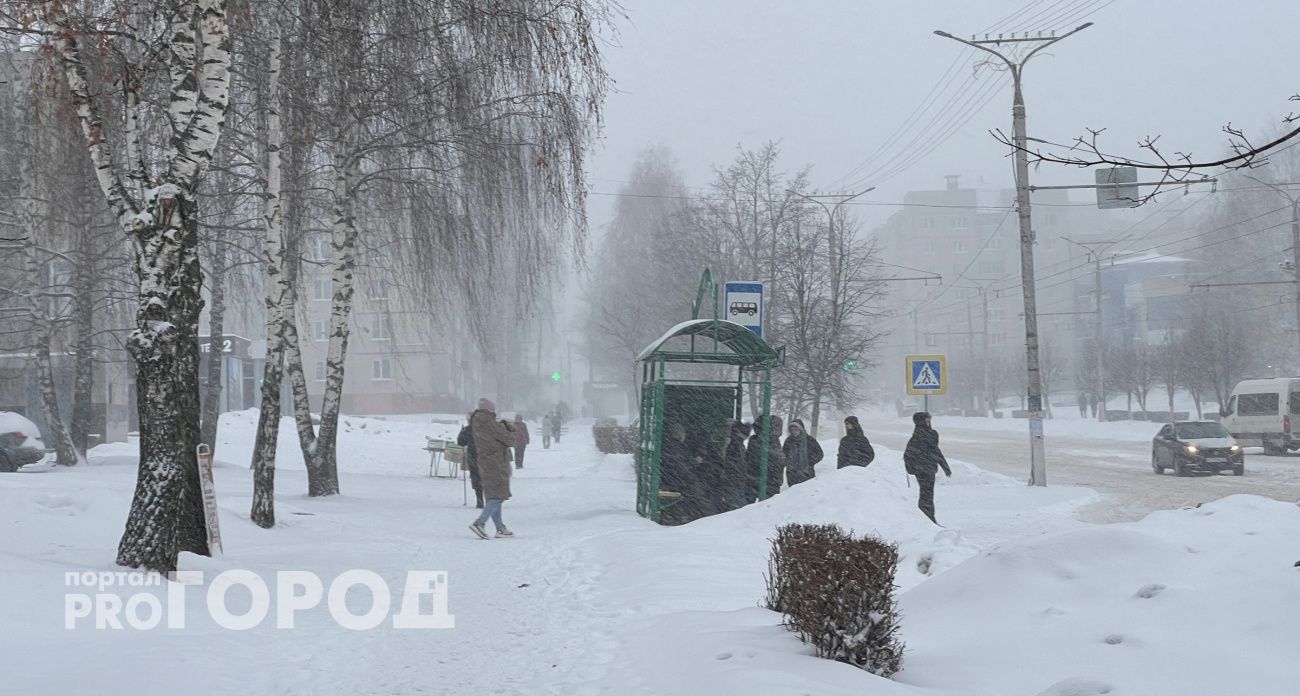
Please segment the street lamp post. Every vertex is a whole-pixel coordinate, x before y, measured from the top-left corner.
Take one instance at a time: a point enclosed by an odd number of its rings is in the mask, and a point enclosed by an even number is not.
[[[1033,254],[1034,234],[1032,230],[1028,173],[1026,115],[1022,89],[1022,75],[1025,65],[1043,49],[1090,26],[1090,21],[1060,36],[1030,38],[1027,34],[1022,38],[971,40],[962,39],[944,31],[934,31],[936,35],[967,45],[995,56],[1005,64],[1013,79],[1013,134],[1015,150],[1015,167],[1021,258],[1021,267],[1027,359],[1027,383],[1031,455],[1030,485],[1046,486],[1046,469],[1043,427],[1042,381],[1040,364],[1035,287],[1034,258]],[[1016,61],[986,44],[1000,45],[1004,43],[1037,43],[1022,59]]]

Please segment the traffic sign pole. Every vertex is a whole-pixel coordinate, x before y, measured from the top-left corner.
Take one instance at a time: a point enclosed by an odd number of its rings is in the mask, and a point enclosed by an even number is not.
[[[905,360],[906,367],[907,393],[914,396],[919,395],[923,397],[923,411],[929,412],[929,398],[931,394],[942,395],[947,393],[947,386],[948,376],[946,368],[946,355],[908,355]]]

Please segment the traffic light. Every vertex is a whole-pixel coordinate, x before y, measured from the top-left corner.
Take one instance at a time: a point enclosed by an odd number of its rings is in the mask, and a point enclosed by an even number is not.
[[[842,370],[847,373],[852,372],[855,368],[857,363],[855,359],[850,359],[845,361],[842,365]]]
[[[559,383],[563,377],[559,371],[555,371],[551,373],[550,378],[552,382]]]

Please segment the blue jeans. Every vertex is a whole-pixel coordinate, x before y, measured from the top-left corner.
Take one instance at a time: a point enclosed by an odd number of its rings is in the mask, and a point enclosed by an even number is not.
[[[497,531],[505,529],[502,519],[502,505],[504,501],[499,499],[487,499],[482,512],[475,523],[480,526],[484,525],[490,516]]]

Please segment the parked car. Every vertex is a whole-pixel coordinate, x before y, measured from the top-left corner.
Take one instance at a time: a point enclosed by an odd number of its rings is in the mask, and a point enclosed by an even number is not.
[[[17,413],[0,411],[0,472],[14,472],[26,465],[41,461],[46,455],[46,448],[34,423]]]
[[[1300,434],[1293,432],[1293,425],[1300,427],[1300,380],[1293,377],[1242,381],[1233,390],[1227,402],[1220,410],[1221,422],[1236,439],[1252,442],[1259,441],[1266,455],[1283,455],[1289,450],[1300,450]]]
[[[1164,425],[1153,441],[1152,466],[1156,474],[1162,474],[1165,469],[1172,469],[1177,476],[1185,476],[1194,471],[1217,473],[1230,470],[1234,476],[1244,475],[1244,451],[1224,426],[1214,421],[1182,421]]]

